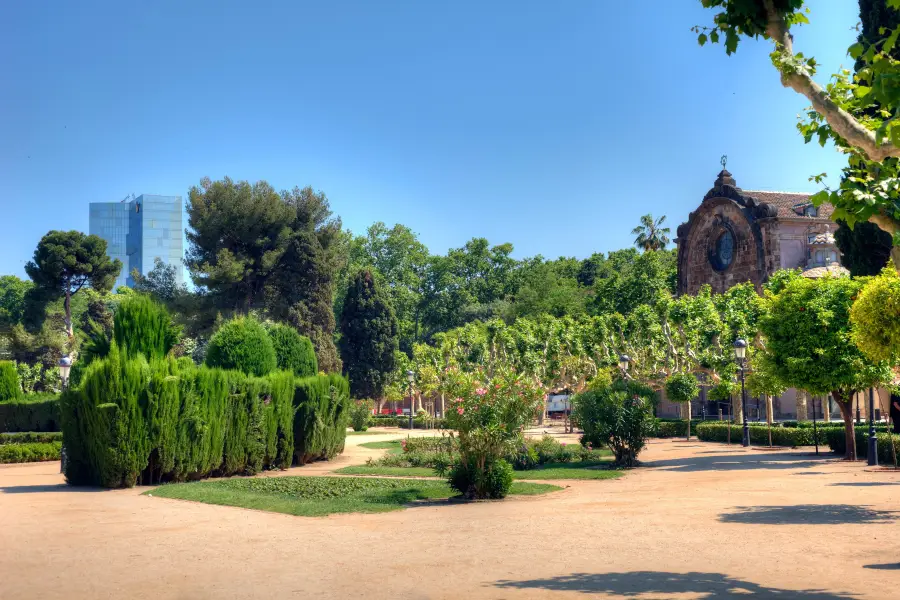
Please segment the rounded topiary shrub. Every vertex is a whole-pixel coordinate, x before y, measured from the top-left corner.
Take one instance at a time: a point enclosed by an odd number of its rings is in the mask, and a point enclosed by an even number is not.
[[[276,357],[277,368],[293,372],[297,377],[306,377],[316,375],[318,370],[317,360],[312,342],[309,338],[301,335],[292,327],[282,324],[273,324],[268,327],[267,331],[273,345]]]
[[[276,353],[271,339],[262,324],[250,317],[239,317],[224,323],[209,341],[205,364],[212,367],[237,370],[250,375],[262,376],[277,369]]]
[[[0,401],[12,400],[17,398],[21,395],[16,368],[14,363],[10,361],[0,361]]]

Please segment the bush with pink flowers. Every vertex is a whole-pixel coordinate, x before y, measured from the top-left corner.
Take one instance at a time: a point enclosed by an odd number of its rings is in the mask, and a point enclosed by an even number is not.
[[[489,372],[482,370],[467,373],[456,369],[448,369],[444,391],[451,398],[446,418],[448,427],[457,431],[459,444],[458,461],[451,470],[450,484],[467,498],[503,498],[511,485],[511,468],[504,458],[523,444],[523,430],[541,410],[543,402],[543,391],[538,383],[507,368],[499,368]]]

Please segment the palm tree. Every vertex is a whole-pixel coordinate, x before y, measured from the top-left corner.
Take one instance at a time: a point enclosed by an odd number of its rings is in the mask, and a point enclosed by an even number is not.
[[[661,227],[666,219],[665,215],[654,221],[652,214],[648,214],[641,217],[639,226],[633,229],[631,233],[637,236],[633,244],[646,251],[662,250],[669,244],[670,240],[668,236],[670,229]]]

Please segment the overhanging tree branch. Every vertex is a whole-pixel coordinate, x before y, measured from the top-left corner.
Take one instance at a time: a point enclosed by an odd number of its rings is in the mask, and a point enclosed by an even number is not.
[[[890,157],[900,157],[900,148],[888,142],[878,143],[874,132],[865,127],[849,113],[838,106],[818,83],[814,81],[810,72],[805,66],[788,70],[781,68],[781,80],[783,85],[806,97],[812,104],[813,108],[821,115],[834,131],[851,145],[857,147],[871,160],[880,162]],[[792,36],[784,15],[775,9],[773,0],[763,0],[767,16],[766,35],[774,41],[777,50],[781,52],[788,63],[796,58],[793,51]]]

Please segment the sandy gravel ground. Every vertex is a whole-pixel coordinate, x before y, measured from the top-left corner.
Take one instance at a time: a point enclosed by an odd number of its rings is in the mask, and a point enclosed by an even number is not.
[[[728,448],[723,445],[668,440],[651,442],[643,458],[649,465],[615,481],[572,481],[564,491],[544,496],[464,505],[426,505],[386,514],[306,518],[142,496],[144,489],[105,491],[67,488],[55,463],[0,466],[0,599],[51,599],[365,598],[369,599],[492,598],[763,598],[829,600],[849,598],[900,599],[900,474],[870,471],[861,463],[849,464],[804,450],[786,451]],[[390,436],[349,436],[347,452],[336,461],[293,469],[287,474],[321,474],[380,453],[357,445]]]

